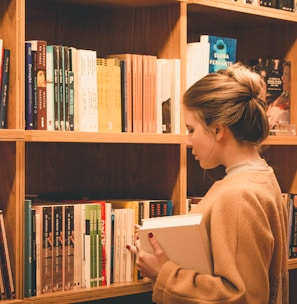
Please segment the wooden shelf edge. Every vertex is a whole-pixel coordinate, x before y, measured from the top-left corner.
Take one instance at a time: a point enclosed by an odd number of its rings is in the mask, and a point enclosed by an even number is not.
[[[23,140],[24,138],[24,130],[16,129],[0,129],[0,141],[16,141]]]
[[[108,286],[97,288],[74,290],[65,292],[61,292],[46,294],[37,297],[25,298],[23,301],[23,303],[45,304],[49,302],[53,304],[57,303],[65,303],[63,304],[72,303],[77,303],[96,300],[116,297],[121,296],[125,296],[139,293],[150,292],[152,289],[150,281],[139,281],[141,282],[125,283],[119,283]]]
[[[108,133],[86,132],[73,132],[45,131],[41,131],[35,130],[33,131],[25,131],[24,138],[26,142],[67,142],[90,143],[129,143],[152,144],[181,144],[186,142],[186,135],[178,134],[165,134],[143,133]]]
[[[74,3],[86,5],[102,6],[103,5],[107,6],[132,7],[144,7],[155,6],[171,4],[177,3],[183,1],[188,1],[186,0],[144,0],[140,1],[130,0],[63,0],[63,2]]]
[[[264,143],[264,145],[297,145],[297,136],[269,136]]]
[[[296,269],[297,271],[297,258],[291,258],[293,259],[289,259],[288,262],[288,268],[289,270]]]
[[[189,0],[187,4],[193,4],[211,7],[218,9],[228,10],[240,13],[250,14],[252,15],[264,17],[277,19],[286,21],[297,22],[297,14],[293,12],[289,12],[284,10],[266,7],[258,5],[254,5],[243,3],[238,1],[235,3],[229,0]]]

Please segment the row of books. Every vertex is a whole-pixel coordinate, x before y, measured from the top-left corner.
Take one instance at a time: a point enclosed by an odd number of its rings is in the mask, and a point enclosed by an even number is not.
[[[263,6],[272,8],[276,9],[280,9],[292,12],[295,12],[297,7],[297,4],[295,0],[230,0],[234,2],[239,2],[243,3],[250,4],[258,6]]]
[[[30,40],[25,43],[26,73],[26,82],[25,113],[26,129],[101,132],[180,133],[180,59],[159,59],[154,55],[131,54],[120,54],[110,55],[105,58],[98,57],[96,51],[60,45],[49,45],[43,40]]]
[[[266,86],[266,95],[265,100],[267,104],[267,114],[271,131],[271,135],[276,135],[274,131],[281,124],[290,124],[290,88],[291,82],[290,78],[291,62],[285,60],[281,58],[265,58],[260,56],[257,58],[252,58],[246,63],[250,68],[261,76]],[[237,39],[228,37],[223,37],[208,35],[200,35],[200,41],[188,43],[186,53],[187,57],[186,66],[186,87],[188,88],[199,79],[211,72],[215,72],[221,69],[225,69],[230,65],[236,62],[236,55]]]
[[[284,199],[287,204],[288,208],[288,246],[289,258],[297,258],[297,194],[295,193],[284,193]]]
[[[8,89],[9,85],[9,79],[10,57],[10,49],[4,47],[3,41],[4,40],[0,38],[0,129],[2,128],[6,128],[7,126],[7,120],[6,116],[9,91]]]
[[[162,217],[172,215],[172,200],[166,200],[74,200],[54,201],[28,197],[25,201],[25,262],[24,296],[28,297],[56,291],[64,291],[81,288],[88,288],[108,285],[111,283],[136,281],[139,277],[134,261],[134,256],[126,249],[126,245],[134,244],[135,229],[133,224],[141,224],[143,218]]]

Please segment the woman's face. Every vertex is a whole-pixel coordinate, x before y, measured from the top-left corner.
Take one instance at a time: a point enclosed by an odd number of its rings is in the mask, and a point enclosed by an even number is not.
[[[188,138],[187,145],[192,149],[192,153],[195,159],[200,162],[200,166],[205,169],[209,169],[217,167],[220,164],[218,151],[216,143],[215,134],[215,128],[210,127],[209,129],[206,129],[196,117],[193,112],[184,107],[184,113],[185,123],[188,133]]]

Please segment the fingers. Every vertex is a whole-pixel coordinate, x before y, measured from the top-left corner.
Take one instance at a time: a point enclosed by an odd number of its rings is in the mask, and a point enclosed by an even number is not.
[[[130,251],[132,253],[136,255],[138,251],[137,247],[133,245],[126,245],[126,249]]]
[[[159,243],[155,237],[154,236],[152,232],[151,231],[148,235],[148,239],[152,248],[154,253],[158,253],[158,252],[162,251],[162,249]]]
[[[134,224],[134,226],[136,229],[140,229],[142,227],[140,225],[136,224]]]

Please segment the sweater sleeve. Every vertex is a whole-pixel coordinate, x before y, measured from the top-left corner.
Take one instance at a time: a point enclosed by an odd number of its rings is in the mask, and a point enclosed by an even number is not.
[[[273,252],[274,242],[267,216],[257,198],[252,192],[247,191],[243,192],[239,191],[227,191],[219,196],[217,194],[212,197],[212,191],[208,197],[208,203],[206,208],[198,211],[206,215],[206,226],[209,234],[214,265],[214,275],[200,274],[193,270],[182,269],[177,265],[170,261],[163,266],[154,285],[153,292],[153,302],[160,304],[170,304],[223,303],[227,304],[232,303],[242,304],[253,303],[268,303],[269,295],[269,266]],[[213,206],[212,199],[216,199],[215,208],[208,206]]]

